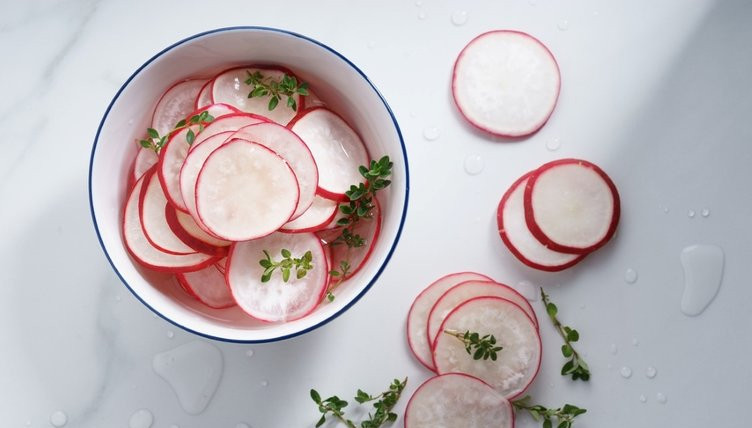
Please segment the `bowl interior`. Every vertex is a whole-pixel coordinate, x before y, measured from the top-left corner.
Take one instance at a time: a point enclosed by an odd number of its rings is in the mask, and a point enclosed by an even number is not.
[[[92,212],[102,245],[117,273],[138,298],[157,313],[182,328],[217,339],[236,341],[268,341],[292,336],[316,327],[349,307],[377,278],[389,258],[400,233],[405,212],[408,187],[408,175],[405,150],[397,123],[380,94],[354,65],[329,48],[303,36],[279,30],[245,27],[217,30],[198,35],[171,46],[150,60],[131,77],[116,96],[102,121],[92,153],[90,180]],[[337,290],[335,302],[321,304],[313,313],[302,319],[282,324],[263,323],[250,318],[237,308],[213,310],[195,301],[180,290],[171,275],[159,274],[140,268],[128,255],[121,236],[122,211],[131,165],[138,147],[135,140],[142,136],[149,125],[151,113],[160,94],[176,81],[187,78],[210,77],[222,69],[249,64],[269,64],[285,66],[297,73],[335,111],[342,115],[359,133],[373,158],[389,155],[394,163],[392,185],[379,196],[382,207],[382,231],[368,262],[355,276]]]

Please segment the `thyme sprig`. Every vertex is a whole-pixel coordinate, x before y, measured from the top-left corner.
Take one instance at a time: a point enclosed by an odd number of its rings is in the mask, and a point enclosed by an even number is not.
[[[589,381],[591,374],[587,364],[573,346],[572,343],[577,342],[580,337],[578,331],[568,326],[563,326],[557,317],[558,311],[557,306],[551,302],[549,297],[541,287],[541,292],[542,300],[548,315],[556,329],[565,342],[561,349],[562,354],[567,360],[560,371],[563,376],[571,376],[573,380],[578,380]]]
[[[247,98],[269,96],[268,109],[270,111],[274,110],[277,106],[282,97],[286,97],[286,106],[297,112],[297,103],[295,99],[295,95],[305,96],[309,95],[307,82],[300,82],[293,76],[285,73],[279,81],[269,76],[265,76],[259,71],[252,72],[246,71],[248,76],[244,83],[252,87]]]
[[[407,383],[407,377],[403,380],[394,379],[386,391],[376,395],[370,395],[359,388],[354,399],[361,404],[373,402],[374,413],[368,413],[368,419],[361,421],[360,428],[380,428],[383,424],[395,422],[398,416],[393,410],[399,400],[404,389]],[[321,415],[315,426],[318,428],[326,422],[328,416],[334,417],[349,428],[358,428],[357,424],[346,417],[344,410],[348,405],[347,401],[343,400],[336,396],[333,396],[323,399],[317,390],[311,389],[310,394],[313,401],[318,405],[318,409]]]
[[[493,361],[497,361],[497,352],[501,351],[504,347],[500,346],[496,346],[497,340],[493,335],[487,334],[482,336],[476,332],[465,331],[464,333],[459,331],[448,329],[444,329],[443,333],[454,337],[463,343],[468,354],[472,355],[474,360],[488,360],[489,358]]]
[[[207,109],[189,118],[180,120],[171,131],[164,135],[160,135],[156,129],[152,128],[147,128],[147,138],[139,140],[140,146],[147,149],[152,149],[158,154],[167,141],[169,136],[185,128],[197,125],[199,130],[189,129],[186,135],[186,140],[190,146],[194,142],[197,133],[203,131],[205,125],[211,122],[215,119]]]
[[[523,410],[528,412],[535,421],[543,421],[542,428],[553,428],[555,419],[557,428],[571,428],[573,424],[573,420],[578,416],[586,412],[587,410],[570,404],[566,404],[558,408],[547,408],[539,404],[532,404],[530,396],[525,396],[524,398],[511,402],[516,410]]]
[[[281,252],[282,259],[279,261],[274,261],[267,250],[262,250],[265,257],[258,262],[264,269],[261,278],[261,282],[268,282],[275,270],[279,268],[282,274],[282,278],[284,282],[288,282],[292,271],[295,271],[297,280],[306,276],[307,272],[313,268],[313,259],[311,251],[306,251],[303,256],[296,258],[292,257],[292,253],[287,249],[282,249]]]

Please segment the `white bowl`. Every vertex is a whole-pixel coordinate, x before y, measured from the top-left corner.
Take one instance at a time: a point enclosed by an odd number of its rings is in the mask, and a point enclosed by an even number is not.
[[[92,148],[89,177],[90,205],[95,228],[106,256],[120,278],[139,300],[160,316],[183,329],[213,339],[241,342],[261,342],[285,339],[307,332],[328,322],[352,306],[376,281],[390,259],[399,238],[406,214],[409,186],[407,157],[400,129],[389,106],[365,74],[343,56],[325,45],[302,35],[278,29],[258,27],[231,27],[204,32],[175,43],[152,57],[129,78],[117,93],[104,114]],[[364,267],[338,290],[334,302],[322,304],[308,316],[293,322],[273,324],[253,320],[238,309],[211,310],[178,290],[171,276],[151,272],[138,266],[128,255],[121,234],[123,207],[130,166],[137,149],[136,139],[143,136],[158,96],[174,82],[188,77],[209,76],[222,69],[248,64],[275,64],[290,68],[311,85],[312,89],[359,132],[373,158],[388,154],[394,163],[392,183],[379,197],[383,210],[382,230],[373,253]]]

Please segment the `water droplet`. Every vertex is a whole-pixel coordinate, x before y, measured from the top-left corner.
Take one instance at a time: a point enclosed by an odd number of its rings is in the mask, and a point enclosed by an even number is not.
[[[625,282],[629,284],[633,284],[637,281],[638,277],[638,273],[635,269],[629,268],[625,271],[624,278]]]
[[[415,6],[417,7],[421,7],[423,4],[424,3],[420,0],[416,0],[415,2]]]
[[[140,409],[133,413],[130,418],[129,423],[129,428],[150,428],[153,423],[153,414],[149,410],[145,409]]]
[[[536,0],[528,0],[528,4],[531,6],[535,6],[537,2]]]
[[[129,119],[128,121],[128,125],[133,125],[134,121],[134,119]]]
[[[610,352],[612,355],[616,355],[618,352],[618,348],[616,344],[612,344],[610,347]]]
[[[169,428],[180,428],[179,425],[175,424],[173,424],[169,426],[171,427]]]
[[[579,307],[579,309],[583,310],[586,309],[586,305],[585,304],[581,304]]]
[[[637,338],[633,338],[632,341],[632,345],[635,347],[639,346],[639,342],[640,343],[638,339]]]
[[[426,13],[422,11],[418,13],[418,19],[423,20],[425,20],[426,16]]]
[[[367,43],[367,47],[370,49],[374,49],[376,45],[376,42],[374,41],[370,41]]]
[[[688,217],[690,218],[694,218],[696,214],[697,213],[693,210],[691,208],[688,212]]]
[[[565,31],[569,29],[569,21],[565,19],[562,19],[557,25],[558,29],[562,31]]]
[[[217,347],[205,342],[195,341],[180,346],[171,350],[155,355],[152,362],[154,371],[168,383],[175,393],[182,408],[189,414],[199,414],[206,408],[215,393],[221,379],[223,368],[223,360],[221,352]]]
[[[29,420],[27,421],[26,421],[25,425],[27,426],[31,426],[32,424],[33,423]]]
[[[530,301],[537,301],[539,297],[539,293],[538,289],[532,282],[525,280],[518,282],[515,288],[520,294]]]
[[[245,352],[245,354],[248,358],[253,357],[255,352],[253,351],[255,350],[250,349]]]
[[[710,209],[708,208],[703,208],[701,212],[701,216],[705,218],[709,217],[710,213]]]
[[[627,379],[631,378],[632,374],[632,369],[626,366],[624,366],[620,369],[620,373],[623,378]]]
[[[551,139],[546,142],[546,146],[547,150],[551,151],[555,151],[559,149],[561,147],[561,143],[560,139],[557,137],[552,139]]]
[[[596,10],[592,12],[592,15],[595,16],[599,16],[600,14],[600,12]]]
[[[62,412],[64,411],[57,411],[53,412],[50,417],[50,423],[55,427],[62,427],[66,425],[68,419],[66,413]]]
[[[476,175],[480,173],[484,168],[484,163],[483,159],[480,155],[475,154],[471,155],[467,155],[464,161],[464,168],[466,172],[470,175]]]
[[[610,363],[608,363],[607,366],[608,369],[612,369],[613,367],[614,366]]]
[[[167,338],[171,339],[174,338],[174,332],[172,331],[167,331],[166,334]]]
[[[720,247],[713,245],[693,245],[683,249],[680,257],[684,270],[685,285],[681,303],[681,310],[685,315],[692,316],[698,315],[706,309],[718,293],[722,282],[724,265],[724,253]]]
[[[660,393],[660,392],[656,394],[656,399],[659,403],[664,404],[667,402],[667,397],[664,393]]]
[[[244,423],[239,423],[234,427],[237,428],[251,428],[248,424]]]
[[[440,136],[440,130],[436,127],[428,127],[423,130],[423,135],[426,140],[431,141],[437,140]]]
[[[643,403],[646,403],[647,401],[647,397],[644,395],[640,395],[639,397],[639,401]]]
[[[269,384],[268,380],[262,380],[260,383],[261,386],[263,387],[267,387]]]
[[[664,213],[667,214],[670,212],[670,208],[668,207],[664,207],[663,210]]]
[[[468,18],[468,13],[463,10],[459,10],[454,12],[451,16],[451,22],[456,26],[461,26],[465,24],[467,22]]]
[[[116,301],[119,302],[122,300],[122,299],[120,295],[116,295],[115,298]]]
[[[646,377],[650,379],[651,379],[655,378],[657,374],[657,370],[655,367],[651,366],[648,366],[646,370]]]

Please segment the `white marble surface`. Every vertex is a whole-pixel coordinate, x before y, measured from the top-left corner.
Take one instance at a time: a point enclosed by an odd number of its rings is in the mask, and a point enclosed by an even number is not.
[[[351,395],[358,387],[377,392],[396,376],[410,376],[409,395],[429,374],[409,355],[402,326],[412,297],[431,280],[452,270],[477,270],[514,285],[523,280],[547,286],[569,322],[579,328],[594,380],[576,385],[558,375],[561,360],[553,330],[544,324],[544,343],[549,349],[532,393],[546,404],[573,402],[590,410],[575,424],[579,427],[741,426],[752,376],[749,362],[752,289],[749,282],[752,157],[752,110],[751,3],[742,1],[587,1],[342,1],[290,2],[224,1],[202,2],[1,0],[0,47],[5,56],[0,74],[0,260],[0,423],[4,427],[49,427],[55,411],[64,411],[69,427],[126,427],[139,408],[151,411],[155,427],[231,428],[242,422],[254,428],[311,427],[318,417],[307,390],[315,386],[325,394]],[[208,342],[221,351],[224,370],[215,396],[199,415],[186,412],[166,382],[152,370],[154,356],[186,343],[205,342],[155,317],[121,285],[99,248],[89,213],[86,180],[91,144],[102,113],[121,84],[144,61],[168,44],[200,31],[231,25],[268,25],[304,33],[335,48],[359,65],[381,90],[396,113],[406,138],[413,180],[409,214],[400,246],[377,285],[345,315],[312,333],[280,343],[248,346]],[[623,217],[617,240],[576,267],[561,274],[538,273],[522,266],[504,249],[494,231],[495,206],[504,189],[520,174],[551,158],[581,156],[603,165],[622,191]],[[494,28],[516,28],[533,33],[549,45],[562,67],[563,91],[556,112],[541,132],[523,142],[495,142],[462,124],[449,100],[448,79],[454,56],[472,36]],[[719,295],[702,315],[690,319],[679,311],[683,280],[679,255],[682,248],[695,243],[718,244],[726,252],[726,267]],[[467,155],[479,155],[485,168],[477,175],[466,174],[462,166]],[[456,27],[450,18],[454,12],[467,11],[467,23]],[[636,284],[626,284],[623,276],[629,267],[639,272]],[[437,140],[424,139],[424,129],[438,127]],[[537,426],[528,417],[520,417],[519,427]],[[624,365],[634,372],[628,380],[618,374]],[[561,144],[556,152],[545,149],[556,138]],[[649,365],[658,369],[654,379],[645,376]]]

